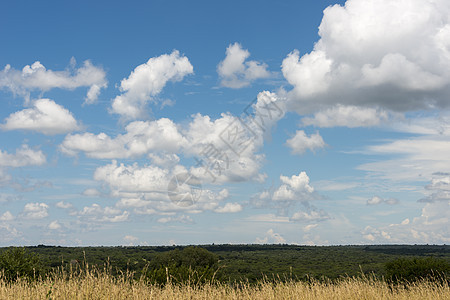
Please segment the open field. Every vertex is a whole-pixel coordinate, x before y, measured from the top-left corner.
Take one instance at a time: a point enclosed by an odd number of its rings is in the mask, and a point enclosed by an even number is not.
[[[444,286],[437,283],[421,282],[402,287],[393,287],[384,282],[365,278],[344,278],[334,283],[313,281],[308,283],[291,281],[282,283],[276,283],[262,282],[256,285],[242,284],[234,287],[223,284],[184,285],[168,284],[163,287],[148,284],[143,281],[128,280],[126,275],[114,277],[102,272],[88,272],[74,276],[67,274],[61,274],[52,279],[47,279],[29,282],[22,280],[10,284],[0,279],[0,299],[359,299],[406,299],[410,300],[419,299],[450,299],[450,290],[448,285]]]

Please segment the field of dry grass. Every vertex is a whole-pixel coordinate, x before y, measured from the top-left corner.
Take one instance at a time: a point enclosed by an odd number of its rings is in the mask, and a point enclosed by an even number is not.
[[[284,282],[275,283],[263,282],[257,285],[241,284],[237,288],[224,284],[185,285],[168,284],[163,287],[152,285],[143,281],[129,280],[127,275],[113,277],[106,272],[89,271],[80,273],[68,272],[61,272],[49,278],[33,281],[19,280],[9,283],[0,278],[0,299],[406,299],[410,300],[417,299],[450,299],[450,289],[448,285],[444,286],[436,283],[422,282],[400,287],[393,287],[384,282],[367,278],[344,278],[337,282]]]

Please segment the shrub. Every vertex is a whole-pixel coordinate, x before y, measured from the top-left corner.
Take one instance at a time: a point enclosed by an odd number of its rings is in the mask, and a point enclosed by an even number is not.
[[[15,280],[19,278],[24,278],[30,280],[38,277],[41,271],[40,261],[37,255],[33,253],[28,252],[25,248],[21,247],[12,247],[0,253],[0,272],[5,280],[10,282]]]
[[[432,257],[427,257],[425,258],[400,258],[385,264],[386,278],[390,281],[396,283],[405,282],[414,282],[420,280],[433,280],[448,281],[450,274],[450,264],[445,260]]]
[[[147,273],[147,277],[151,282],[163,285],[169,281],[173,283],[183,283],[198,284],[213,281],[218,270],[218,257],[214,254],[203,248],[190,246],[185,248],[182,250],[177,249],[158,254],[151,262]]]

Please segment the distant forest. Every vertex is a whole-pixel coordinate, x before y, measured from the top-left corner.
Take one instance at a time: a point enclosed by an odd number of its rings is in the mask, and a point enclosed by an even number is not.
[[[450,246],[446,245],[361,245],[339,246],[322,246],[274,245],[225,245],[200,245],[195,247],[207,250],[217,262],[221,278],[231,281],[244,281],[255,282],[264,278],[273,278],[307,280],[309,278],[319,279],[324,278],[334,279],[344,276],[359,276],[363,274],[372,274],[380,278],[386,275],[385,265],[390,262],[400,258],[425,257],[432,257],[450,263]],[[128,246],[106,247],[67,247],[38,245],[25,248],[27,252],[35,253],[44,269],[49,271],[59,267],[72,267],[79,264],[86,264],[103,268],[106,264],[116,273],[129,271],[134,273],[138,279],[142,272],[157,263],[163,267],[164,261],[174,260],[173,256],[164,257],[164,253],[192,256],[198,255],[195,251],[190,254],[182,254],[191,252],[183,251],[187,246]],[[189,260],[193,257],[181,257],[180,260]],[[9,248],[0,248],[0,253],[4,251]]]

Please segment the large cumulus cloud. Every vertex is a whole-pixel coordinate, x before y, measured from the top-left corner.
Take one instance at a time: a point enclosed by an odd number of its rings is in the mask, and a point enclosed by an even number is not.
[[[283,75],[293,87],[289,94],[291,108],[301,114],[313,113],[337,105],[367,107],[373,107],[402,112],[423,109],[448,107],[450,91],[450,2],[439,0],[428,1],[424,0],[348,0],[344,6],[336,5],[327,8],[319,28],[320,39],[315,45],[312,52],[301,55],[296,49],[286,57],[282,64]]]

